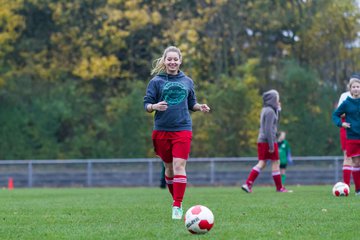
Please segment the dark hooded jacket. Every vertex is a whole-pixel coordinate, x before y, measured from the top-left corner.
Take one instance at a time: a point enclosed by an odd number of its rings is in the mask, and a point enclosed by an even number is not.
[[[269,150],[274,150],[274,144],[276,141],[276,137],[278,121],[279,116],[278,115],[278,107],[277,102],[279,94],[276,90],[272,90],[265,92],[262,97],[263,97],[263,106],[260,117],[260,126],[258,138],[257,142],[262,143],[267,142],[269,145]]]
[[[146,109],[148,104],[154,104],[162,101],[166,101],[168,105],[168,109],[165,111],[156,111],[154,118],[154,130],[165,131],[173,131],[192,130],[192,122],[189,110],[192,110],[197,101],[195,93],[193,80],[187,76],[181,71],[175,75],[170,75],[166,73],[161,73],[152,78],[147,86],[146,95],[144,98],[144,108]]]
[[[351,124],[351,128],[346,128],[346,133],[347,139],[354,140],[360,140],[360,98],[355,99],[351,97],[347,97],[345,101],[341,103],[339,107],[333,112],[332,117],[333,121],[338,127],[342,127],[342,122],[341,117],[344,113],[345,115],[345,122],[347,122]]]

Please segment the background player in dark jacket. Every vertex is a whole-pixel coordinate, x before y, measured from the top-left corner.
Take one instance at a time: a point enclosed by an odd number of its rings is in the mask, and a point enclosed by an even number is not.
[[[346,152],[347,156],[352,158],[353,167],[352,170],[353,179],[355,184],[355,194],[360,197],[360,79],[356,77],[352,77],[349,82],[349,86],[351,97],[347,97],[345,101],[333,112],[333,120],[335,124],[339,127],[346,128]],[[343,122],[340,117],[345,113],[345,121]]]

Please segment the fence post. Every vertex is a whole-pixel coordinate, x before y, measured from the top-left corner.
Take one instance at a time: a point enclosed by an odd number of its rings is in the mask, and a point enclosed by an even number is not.
[[[214,185],[215,181],[215,162],[212,158],[212,160],[210,160],[210,181],[211,185]]]
[[[338,182],[339,176],[339,164],[338,160],[339,160],[336,156],[334,160],[335,160],[335,182],[334,180],[335,183]]]
[[[149,163],[148,167],[149,166],[148,170],[149,186],[153,186],[153,161],[151,160],[150,159],[148,163]]]
[[[28,163],[28,187],[31,188],[32,188],[33,184],[33,168],[31,159]]]
[[[93,161],[89,160],[87,162],[87,187],[92,187],[92,162]]]

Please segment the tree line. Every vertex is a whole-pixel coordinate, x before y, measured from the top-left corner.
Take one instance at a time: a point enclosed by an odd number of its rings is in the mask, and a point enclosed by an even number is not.
[[[288,132],[288,139],[292,146],[294,155],[340,155],[338,129],[331,123],[331,114],[340,95],[345,89],[350,74],[360,70],[358,37],[360,12],[355,0],[199,0],[180,0],[164,1],[142,0],[90,0],[78,1],[56,0],[1,0],[0,17],[0,159],[46,159],[154,157],[151,141],[152,115],[145,112],[142,103],[154,59],[160,57],[164,48],[173,44],[181,49],[184,57],[182,70],[192,77],[195,83],[199,102],[207,103],[213,109],[209,115],[193,114],[194,131],[191,157],[251,156],[256,154],[256,141],[259,124],[259,114],[262,106],[261,93],[272,88],[279,90],[282,104],[280,128]]]

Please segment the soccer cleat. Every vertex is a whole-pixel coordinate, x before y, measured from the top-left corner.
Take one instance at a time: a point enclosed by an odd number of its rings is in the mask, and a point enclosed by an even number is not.
[[[360,196],[360,190],[359,190],[355,192],[355,196]]]
[[[176,220],[182,219],[183,212],[182,208],[178,207],[175,207],[175,205],[172,209],[172,219],[178,219]]]
[[[294,191],[290,190],[289,190],[284,187],[283,187],[279,190],[276,191],[278,192],[282,192],[291,193]]]
[[[251,193],[252,191],[251,187],[246,184],[243,184],[241,188],[243,188],[241,189],[248,193]]]

